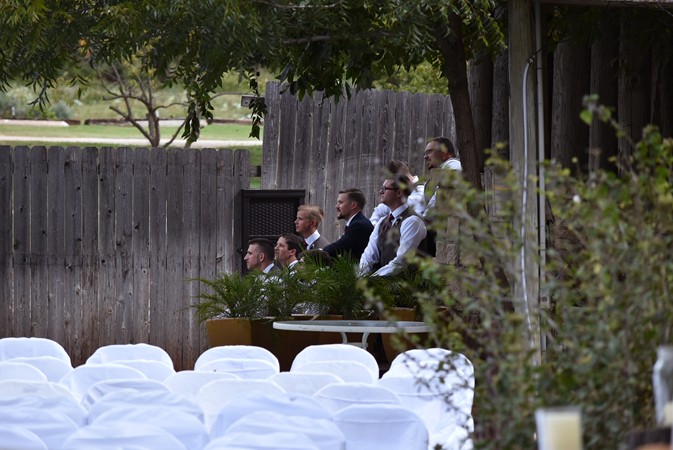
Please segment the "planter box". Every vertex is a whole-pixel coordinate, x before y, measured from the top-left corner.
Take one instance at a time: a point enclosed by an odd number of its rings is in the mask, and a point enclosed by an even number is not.
[[[210,348],[225,345],[252,345],[252,320],[248,318],[224,318],[220,319],[210,319],[206,321],[206,327]]]

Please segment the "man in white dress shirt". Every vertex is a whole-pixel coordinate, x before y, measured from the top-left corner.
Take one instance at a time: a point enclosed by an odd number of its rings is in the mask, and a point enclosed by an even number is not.
[[[462,166],[460,161],[457,157],[455,148],[451,140],[445,137],[435,137],[427,143],[424,154],[424,160],[426,164],[426,168],[431,171],[436,175],[435,170],[454,170],[462,172]],[[431,175],[431,179],[426,183],[425,196],[427,203],[427,208],[422,214],[424,218],[431,219],[432,211],[436,206],[437,191],[441,177]]]
[[[409,179],[408,183],[410,184],[409,190],[411,191],[407,199],[407,203],[411,206],[418,215],[423,216],[426,208],[424,192],[424,184],[418,184],[419,177],[412,175],[407,163],[397,160],[391,160],[386,166],[386,170],[391,174],[400,174],[405,176]],[[381,219],[386,217],[390,214],[390,210],[384,203],[380,203],[374,208],[370,220],[374,226]]]
[[[268,274],[272,272],[279,272],[280,270],[274,263],[274,244],[267,239],[259,238],[249,240],[249,246],[246,254],[244,258],[248,271],[256,270]]]
[[[292,269],[297,264],[298,264],[302,254],[303,248],[303,242],[298,236],[291,234],[284,234],[279,237],[275,247],[275,253],[276,259],[283,269]]]
[[[405,257],[413,255],[417,248],[426,235],[425,221],[415,213],[409,206],[406,200],[409,194],[408,179],[403,175],[399,175],[394,179],[390,178],[385,180],[379,191],[381,201],[391,210],[391,214],[386,218],[379,220],[370,236],[368,244],[360,260],[359,270],[361,274],[371,273],[376,276],[385,276],[392,275],[402,270],[406,265]]]
[[[320,235],[318,229],[324,217],[324,212],[318,205],[299,205],[295,222],[295,230],[304,240],[304,250],[322,249],[330,244],[328,240]]]

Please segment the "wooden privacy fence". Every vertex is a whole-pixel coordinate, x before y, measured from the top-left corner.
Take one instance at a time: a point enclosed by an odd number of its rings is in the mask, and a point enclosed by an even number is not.
[[[35,336],[52,338],[64,346],[75,364],[83,363],[96,348],[106,344],[147,342],[165,348],[173,359],[177,369],[190,368],[207,343],[202,329],[189,306],[198,292],[199,284],[190,280],[197,277],[213,277],[217,272],[240,270],[238,204],[241,188],[249,188],[249,153],[243,150],[134,148],[16,147],[0,146],[0,336]]]
[[[307,189],[307,202],[325,207],[325,218],[320,232],[332,241],[339,237],[341,225],[337,219],[334,205],[339,191],[353,186],[363,190],[368,203],[364,213],[369,214],[378,201],[378,190],[382,182],[381,167],[390,160],[397,159],[409,162],[413,174],[424,175],[423,152],[427,139],[443,134],[455,141],[455,125],[450,97],[438,94],[420,94],[370,90],[354,92],[350,99],[324,99],[320,91],[300,101],[288,92],[281,93],[281,85],[276,82],[268,82],[265,91],[265,102],[269,110],[264,123],[262,189]]]

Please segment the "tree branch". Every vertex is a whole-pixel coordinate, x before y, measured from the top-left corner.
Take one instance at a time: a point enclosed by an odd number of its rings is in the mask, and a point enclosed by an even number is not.
[[[135,128],[139,130],[146,139],[151,143],[152,141],[150,135],[146,131],[139,123],[138,121],[129,114],[125,114],[120,110],[114,106],[108,107],[113,111],[120,115],[123,119],[131,123]]]

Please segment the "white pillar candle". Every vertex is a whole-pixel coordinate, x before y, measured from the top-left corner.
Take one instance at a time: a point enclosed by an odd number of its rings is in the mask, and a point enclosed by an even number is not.
[[[581,421],[581,413],[579,408],[571,407],[564,408],[544,408],[536,410],[536,419],[538,446],[538,450],[582,450]]]

